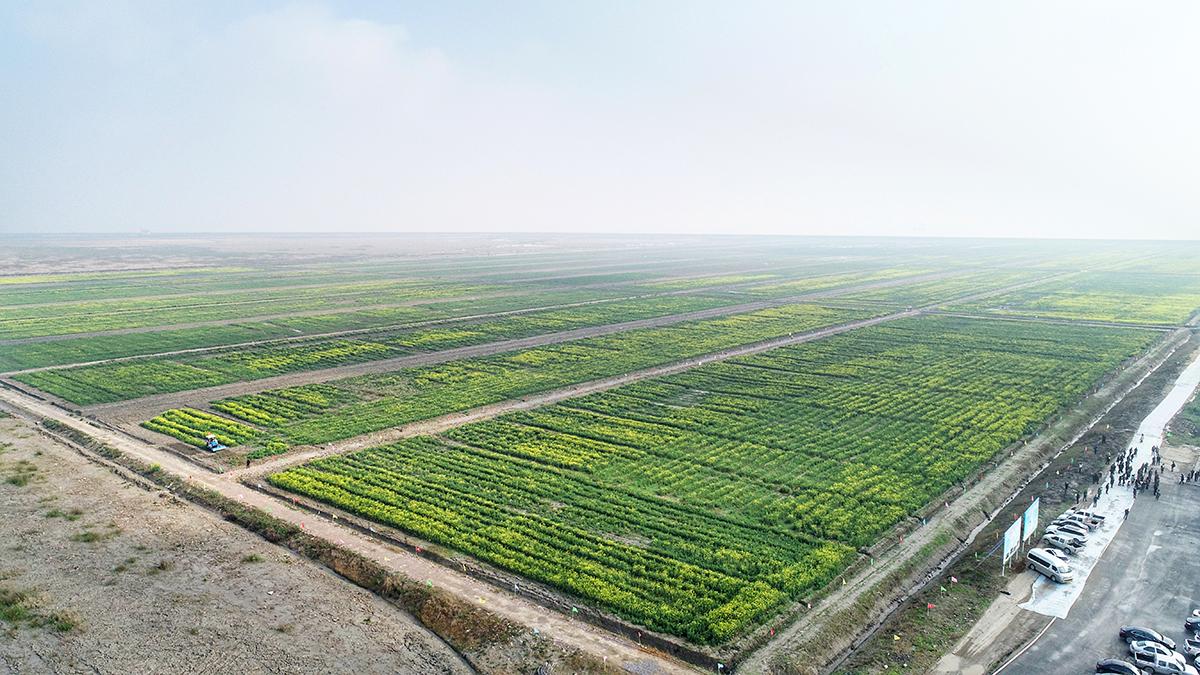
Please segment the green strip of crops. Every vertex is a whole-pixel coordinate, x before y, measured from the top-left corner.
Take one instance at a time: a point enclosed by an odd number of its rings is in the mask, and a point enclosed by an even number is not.
[[[568,385],[603,378],[755,342],[877,315],[877,311],[797,304],[714,319],[678,323],[665,327],[644,329],[536,348],[339,381],[332,384],[366,397],[366,401],[331,409],[292,423],[281,431],[295,444],[323,443]]]
[[[1173,325],[1182,324],[1200,308],[1200,275],[1113,272],[1091,272],[1070,277],[1054,282],[1035,286],[948,307],[952,311],[1148,324]]]
[[[287,373],[319,369],[466,346],[724,306],[734,300],[683,296],[663,296],[611,302],[495,318],[488,322],[429,328],[385,337],[349,339],[259,347],[226,352],[100,364],[22,374],[13,378],[80,405],[126,400],[154,394],[187,390],[229,382],[254,380]],[[286,322],[286,328],[309,320],[323,317],[304,317]]]
[[[770,615],[780,604],[822,587],[845,568],[857,547],[866,546],[1058,410],[1077,401],[1107,372],[1154,340],[1156,332],[926,317],[895,321],[826,339],[731,360],[538,409],[464,426],[444,434],[454,445],[423,438],[313,462],[272,476],[272,483],[455,549],[556,588],[643,625],[705,644],[722,643]]]

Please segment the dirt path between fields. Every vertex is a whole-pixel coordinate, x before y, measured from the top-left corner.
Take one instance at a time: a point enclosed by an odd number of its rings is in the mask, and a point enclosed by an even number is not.
[[[247,288],[200,290],[178,293],[166,293],[152,295],[10,304],[0,305],[0,310],[69,305],[73,304],[153,300],[173,298],[184,298],[239,293],[264,293],[350,286],[362,284],[376,284],[453,279],[468,279],[507,274],[512,272],[491,270],[486,272],[449,274],[441,272],[423,274],[419,272],[411,276],[366,278],[345,281]],[[699,278],[762,271],[756,268],[713,274],[696,274],[665,277],[663,281]],[[569,269],[573,271],[606,269],[621,266],[617,265],[581,265],[568,268],[558,267],[540,270],[546,272],[557,272]],[[62,282],[55,284],[23,284],[8,287],[20,290],[19,286],[50,287],[60,287],[71,282]],[[500,282],[505,283],[525,283],[542,279],[543,277],[532,277],[522,280]],[[687,262],[692,259],[679,259],[664,261],[676,264]],[[617,273],[638,271],[630,269],[620,269]],[[571,277],[545,277],[550,280]],[[574,276],[589,276],[593,273],[572,275]],[[623,284],[640,282],[612,282]]]
[[[477,602],[499,616],[539,631],[547,637],[604,658],[615,666],[638,664],[644,669],[646,660],[651,659],[662,674],[689,675],[698,672],[682,663],[649,653],[633,642],[531,603],[435,563],[366,537],[356,531],[288,505],[287,503],[241,485],[232,474],[217,475],[197,471],[193,465],[174,455],[116,432],[97,426],[73,416],[58,408],[6,388],[0,388],[0,400],[38,416],[56,420],[148,463],[158,463],[164,470],[199,485],[269,512],[274,516],[302,527],[306,532],[361,554],[387,568],[418,580],[426,580],[461,597]]]
[[[482,314],[440,318],[396,324],[317,333],[310,333],[294,336],[169,351],[145,353],[128,356],[69,363],[2,372],[0,378],[26,373],[63,369],[150,358],[210,352],[293,342],[305,342],[356,335],[388,333],[394,331],[404,331],[444,324],[462,324],[499,317],[598,304],[647,298],[694,294],[718,289],[723,290],[736,289],[756,282],[747,282],[738,284],[722,284],[669,291],[598,299],[579,302],[537,306]],[[576,288],[590,289],[624,285],[636,282],[621,282]],[[85,337],[90,334],[73,334],[62,339]],[[677,277],[665,279],[669,281],[696,277]],[[0,340],[0,347],[6,342]]]
[[[238,477],[244,474],[256,475],[276,471],[321,457],[353,451],[416,436],[427,436],[481,420],[489,419],[515,411],[528,410],[647,379],[656,378],[684,371],[710,363],[771,350],[784,346],[809,342],[900,318],[918,316],[919,310],[906,311],[816,330],[808,333],[755,343],[616,376],[533,394],[528,396],[474,409],[345,439],[330,445],[292,453],[250,468],[234,469],[231,475]]]
[[[532,295],[559,292],[567,290],[594,290],[606,288],[667,282],[750,272],[759,270],[741,270],[715,275],[679,275],[581,285],[564,288],[552,287],[442,298],[430,298],[394,303],[384,303],[372,305],[359,305],[247,317],[237,317],[185,323],[135,327],[97,331],[16,338],[0,339],[0,346],[28,343],[61,341],[65,340],[175,330],[253,322],[262,322],[296,317],[330,315],[373,310],[526,295]],[[499,286],[556,279],[590,276],[585,274],[562,277],[536,278],[498,282],[491,285]],[[718,287],[747,285],[743,284],[719,285],[664,293],[663,295],[698,292]],[[230,306],[262,303],[261,299],[226,303],[218,303],[210,306]],[[129,313],[153,312],[153,308],[125,310]],[[0,309],[20,309],[31,305],[17,305]],[[244,291],[214,291],[213,294]],[[128,300],[130,298],[116,298],[113,302]],[[47,304],[74,304],[73,302]],[[186,295],[164,297],[188,297]],[[837,273],[812,277],[830,276]],[[207,292],[196,295],[206,295],[211,294]],[[100,300],[84,302],[106,302]]]
[[[620,638],[523,601],[432,563],[364,538],[360,534],[321,520],[310,514],[295,512],[284,504],[293,520],[321,529],[312,532],[349,543],[350,547],[376,559],[382,556],[391,568],[442,580],[444,586],[462,596],[492,603],[493,611],[500,607],[503,615],[532,627],[549,626],[547,634],[559,639],[558,631],[570,633],[570,644],[605,657],[615,645],[629,651],[626,657],[643,662],[646,655]],[[325,454],[346,452],[365,445],[417,434],[427,434],[511,411],[543,405],[649,377],[656,377],[691,368],[718,359],[732,358],[796,342],[809,341],[901,317],[916,315],[944,304],[905,311],[777,340],[768,341],[678,363],[541,394],[520,400],[436,419],[343,441],[335,446],[292,455],[251,468],[252,473],[271,471]],[[156,461],[168,470],[217,489],[229,496],[240,495],[242,499],[264,507],[281,505],[273,498],[238,486],[235,481],[246,474],[246,470],[225,473],[218,477],[198,471],[190,462],[112,430],[103,430],[70,416],[57,408],[15,392],[0,392],[2,398],[19,401],[24,407],[37,406],[38,412],[72,425],[149,461]],[[846,589],[862,592],[922,545],[921,533],[933,537],[937,527],[927,527],[907,540],[883,565],[877,565]],[[809,624],[803,620],[796,623],[772,643],[751,658],[765,663],[769,651],[774,651]],[[974,505],[955,501],[956,508],[939,516],[959,516]],[[849,604],[854,598],[850,592],[842,592],[841,603]],[[823,615],[833,614],[834,607],[825,603]],[[1022,283],[1022,287],[1054,279],[1057,275],[1047,279]],[[756,663],[752,660],[743,671],[755,671]],[[981,295],[1004,292],[1007,288],[988,292]],[[624,652],[617,650],[616,664]],[[396,566],[388,559],[395,556]]]
[[[173,500],[159,490],[138,489],[114,472],[39,432],[26,419],[0,418],[0,465],[8,472],[17,462],[34,468],[27,484],[0,483],[4,517],[0,521],[0,584],[5,590],[34,594],[32,614],[62,613],[79,621],[78,628],[67,631],[31,627],[19,620],[1,621],[5,635],[0,640],[0,673],[99,673],[112,674],[249,672],[291,674],[348,673],[428,673],[432,675],[471,675],[474,671],[456,652],[408,614],[288,550],[275,546],[210,512]]]
[[[267,390],[329,381],[353,376],[388,372],[513,351],[614,334],[637,329],[659,327],[690,321],[742,314],[778,306],[828,298],[855,292],[904,284],[963,273],[955,272],[898,280],[892,280],[777,299],[758,301],[620,323],[589,327],[510,340],[318,370],[299,372],[255,380],[83,407],[81,413],[117,424],[148,419],[168,409],[183,407],[204,407],[211,401],[234,396],[259,393]],[[64,402],[67,409],[80,410],[77,406]],[[21,388],[26,386],[9,382],[10,387]]]

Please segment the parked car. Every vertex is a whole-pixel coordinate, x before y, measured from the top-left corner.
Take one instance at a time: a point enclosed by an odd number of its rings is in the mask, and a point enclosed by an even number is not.
[[[1139,641],[1150,641],[1157,642],[1165,646],[1171,650],[1175,650],[1176,644],[1172,639],[1161,634],[1151,629],[1137,626],[1124,626],[1120,628],[1119,636],[1128,642]]]
[[[1200,656],[1200,638],[1186,638],[1183,647],[1183,652],[1189,656],[1194,657]]]
[[[1172,652],[1172,656],[1134,654],[1131,661],[1137,666],[1162,675],[1200,675],[1196,668],[1186,662],[1182,655]]]
[[[1052,547],[1068,554],[1074,554],[1078,551],[1078,547],[1073,544],[1071,539],[1057,533],[1048,533],[1043,536],[1043,540],[1047,546],[1048,551],[1050,547]]]
[[[1118,659],[1106,659],[1098,662],[1096,666],[1096,672],[1120,675],[1142,675],[1141,669],[1129,662]]]
[[[1062,515],[1059,519],[1080,524],[1090,531],[1093,530],[1100,525],[1100,521],[1088,518],[1080,513],[1067,513]]]
[[[1080,546],[1086,544],[1088,537],[1082,526],[1066,523],[1056,522],[1046,526],[1046,532],[1059,534],[1065,537],[1078,540]]]
[[[1099,514],[1093,511],[1087,510],[1074,510],[1073,512],[1084,516],[1102,523],[1106,520],[1105,516]]]
[[[1076,521],[1068,519],[1055,519],[1046,529],[1053,528],[1073,533],[1075,536],[1086,539],[1090,531],[1087,526]]]
[[[1069,564],[1061,560],[1056,556],[1045,549],[1039,548],[1033,548],[1027,554],[1027,564],[1035,571],[1058,583],[1068,583],[1075,578]]]
[[[1193,614],[1192,616],[1185,618],[1184,625],[1185,630],[1195,633],[1200,633],[1200,616]]]
[[[1168,657],[1178,654],[1173,649],[1169,649],[1163,644],[1159,642],[1150,640],[1134,640],[1129,643],[1130,652],[1136,655],[1158,655],[1164,657]]]
[[[1070,557],[1064,552],[1060,550],[1053,548],[1044,548],[1045,551],[1061,561],[1068,564],[1070,563]]]

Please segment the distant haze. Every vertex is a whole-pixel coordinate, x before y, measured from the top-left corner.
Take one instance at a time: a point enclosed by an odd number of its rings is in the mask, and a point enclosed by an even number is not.
[[[13,2],[0,5],[0,232],[537,232],[818,234],[1200,239],[1200,5],[1190,3],[1022,2],[329,2],[90,2]]]

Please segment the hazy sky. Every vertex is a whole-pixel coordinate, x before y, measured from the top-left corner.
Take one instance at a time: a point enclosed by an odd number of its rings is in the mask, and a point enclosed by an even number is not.
[[[463,2],[87,2],[4,2],[0,8],[0,231],[560,231],[1200,238],[1200,3],[1012,2]]]

